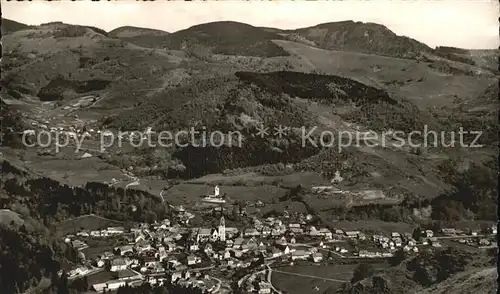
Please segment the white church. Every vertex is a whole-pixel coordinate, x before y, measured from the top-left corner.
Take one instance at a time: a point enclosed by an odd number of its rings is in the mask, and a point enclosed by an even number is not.
[[[238,233],[238,228],[226,228],[224,216],[220,217],[220,222],[218,228],[199,228],[196,233],[196,242],[212,241],[213,242],[218,241],[225,242],[227,238],[231,238]]]
[[[223,216],[222,216],[220,220],[220,222],[218,228],[199,228],[196,238],[197,242],[210,240],[211,241],[220,241],[225,242],[226,238],[225,225],[225,220]]]
[[[214,190],[214,194],[207,195],[207,196],[203,198],[203,201],[208,203],[217,204],[222,204],[226,202],[220,195],[220,191],[218,186],[215,186]]]

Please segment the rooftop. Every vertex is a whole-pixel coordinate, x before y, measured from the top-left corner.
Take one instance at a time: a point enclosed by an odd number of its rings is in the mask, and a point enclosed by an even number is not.
[[[118,278],[124,278],[133,277],[138,275],[139,274],[129,269],[126,269],[121,271],[116,272],[117,279]]]

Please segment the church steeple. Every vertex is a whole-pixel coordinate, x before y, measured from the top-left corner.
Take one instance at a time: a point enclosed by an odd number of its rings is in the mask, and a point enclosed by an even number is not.
[[[225,221],[224,216],[221,216],[218,232],[219,234],[219,240],[223,242],[225,242],[226,233],[225,232]]]

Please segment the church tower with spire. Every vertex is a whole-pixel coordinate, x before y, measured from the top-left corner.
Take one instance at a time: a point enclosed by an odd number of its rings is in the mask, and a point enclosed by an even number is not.
[[[219,239],[221,242],[225,242],[226,238],[225,227],[225,221],[224,216],[221,216],[219,227],[218,231]]]

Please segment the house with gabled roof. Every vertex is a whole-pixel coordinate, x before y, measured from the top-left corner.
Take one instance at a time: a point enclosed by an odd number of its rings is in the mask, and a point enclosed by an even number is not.
[[[213,253],[213,248],[211,244],[209,243],[208,242],[205,246],[204,251],[206,254],[210,254]]]
[[[286,245],[288,242],[286,238],[284,237],[286,236],[283,236],[274,242],[277,244],[282,245]]]
[[[360,231],[345,231],[345,236],[348,238],[357,238],[360,233]]]
[[[140,253],[143,252],[148,251],[153,249],[151,245],[148,241],[144,240],[139,240],[135,245],[135,247],[136,251]]]
[[[392,238],[399,238],[402,236],[397,232],[392,232],[391,235]]]
[[[264,236],[268,236],[270,235],[272,231],[270,227],[267,226],[263,226],[261,231],[261,235]]]
[[[295,251],[296,250],[292,247],[291,249],[289,246],[284,246],[283,249],[283,254],[285,254],[286,255],[291,253]]]
[[[312,256],[313,262],[317,263],[322,261],[323,259],[323,254],[319,253],[313,253]]]
[[[251,228],[247,229],[246,229],[244,233],[244,236],[259,236],[260,234],[260,233],[257,229]]]
[[[273,229],[272,227],[271,234],[273,237],[278,236],[280,236],[282,233],[279,227],[274,227]]]
[[[276,258],[282,256],[284,253],[280,250],[275,247],[272,247],[269,252],[268,256],[272,258]]]
[[[199,228],[196,238],[197,242],[204,241],[205,241],[211,238],[212,234],[212,229],[208,228]]]
[[[199,250],[199,244],[197,243],[191,243],[193,244],[189,244],[188,249],[189,247],[189,251],[194,252]]]
[[[319,228],[319,233],[320,235],[325,237],[325,239],[329,240],[333,238],[333,234],[332,233],[329,229],[325,228],[321,228],[320,230]]]
[[[128,267],[127,266],[126,261],[122,258],[117,258],[110,261],[111,266],[110,271],[114,272],[124,270]]]
[[[238,249],[240,249],[243,243],[244,239],[242,238],[236,238],[234,241],[233,248]]]
[[[258,286],[258,293],[261,294],[268,294],[272,293],[271,286],[268,282],[261,281]]]
[[[122,255],[124,255],[128,253],[128,252],[133,253],[134,249],[132,245],[126,245],[122,246],[116,248],[117,252],[119,249],[120,255],[124,256]]]
[[[226,239],[228,238],[232,238],[238,234],[239,232],[238,228],[232,227],[226,227],[225,229]]]
[[[310,253],[304,250],[297,250],[293,252],[292,251],[291,256],[292,260],[302,260],[307,259],[310,255]]]
[[[304,234],[304,232],[302,228],[291,227],[289,230],[291,235],[300,235]]]
[[[201,259],[198,257],[194,255],[189,255],[187,258],[187,264],[189,265],[193,265],[201,263]]]
[[[315,228],[317,227],[312,226],[308,229],[307,233],[309,236],[314,237],[320,236],[320,232]]]
[[[227,259],[231,258],[231,252],[229,250],[225,250],[219,255],[220,259]]]

